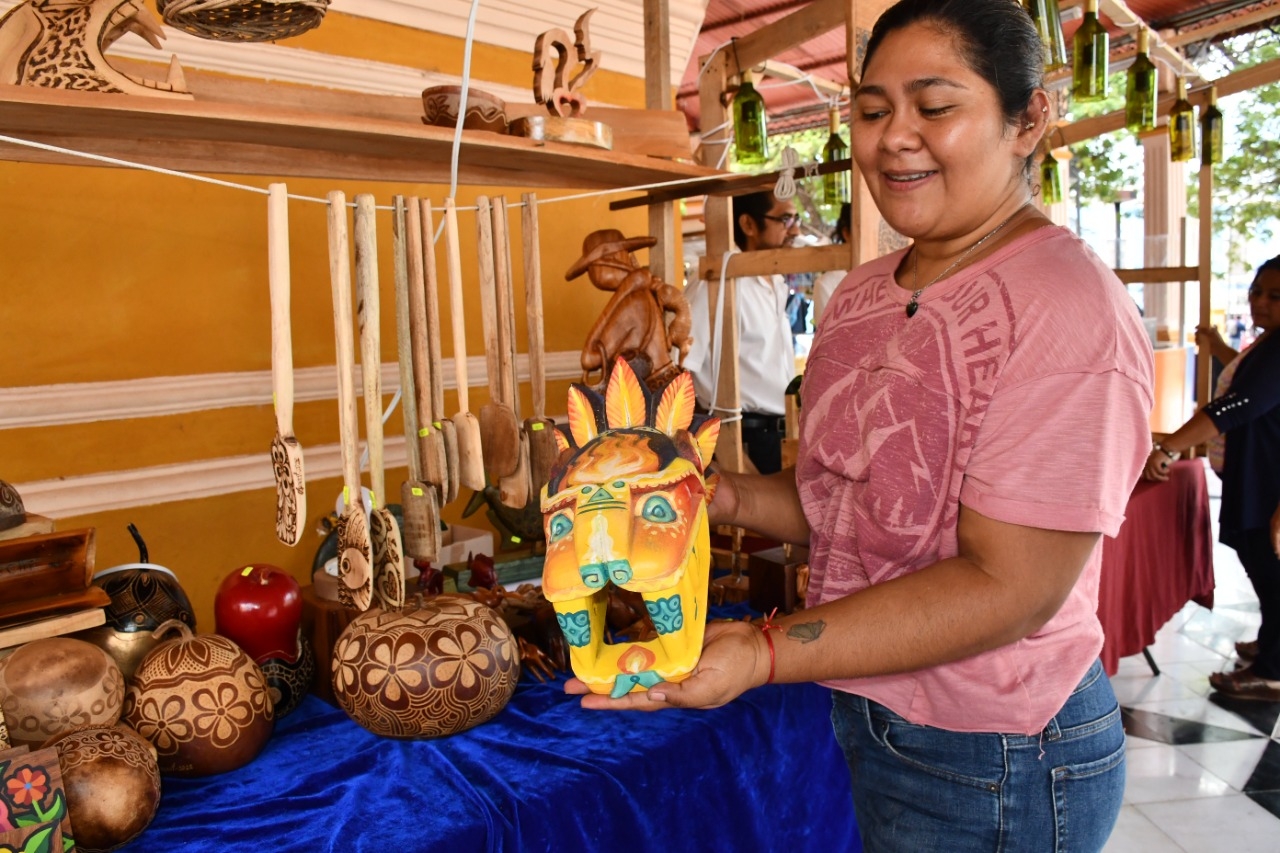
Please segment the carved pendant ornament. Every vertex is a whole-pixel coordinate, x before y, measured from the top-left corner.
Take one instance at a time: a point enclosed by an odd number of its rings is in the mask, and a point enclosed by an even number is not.
[[[569,389],[568,430],[555,433],[561,453],[541,500],[547,546],[542,587],[569,645],[572,670],[592,691],[618,697],[663,681],[681,681],[692,672],[700,656],[705,626],[710,570],[709,528],[706,511],[713,489],[703,479],[719,433],[719,419],[695,416],[692,375],[682,372],[657,395],[647,391],[624,360],[616,362],[603,397],[580,383]],[[658,635],[649,641],[605,643],[608,584],[640,594]]]
[[[27,0],[0,19],[0,84],[192,99],[176,56],[171,57],[166,81],[155,81],[127,74],[112,67],[104,55],[106,50],[127,32],[135,33],[159,51],[164,34],[160,22],[139,0]]]
[[[551,116],[576,117],[586,111],[586,100],[578,92],[599,66],[601,52],[590,47],[589,21],[596,8],[585,12],[575,21],[573,38],[564,30],[559,28],[546,31],[537,37],[533,53],[534,89],[535,103],[546,106]],[[576,62],[570,63],[571,46],[576,56]],[[576,73],[569,77],[569,72],[575,69]]]

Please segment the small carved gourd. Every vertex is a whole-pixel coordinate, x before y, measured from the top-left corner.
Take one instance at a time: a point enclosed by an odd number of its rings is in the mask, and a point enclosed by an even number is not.
[[[112,725],[120,718],[125,689],[123,677],[115,663],[102,649],[81,640],[58,637],[32,641],[20,647],[7,657],[0,660],[0,703],[13,745],[37,747],[53,736],[85,725]]]
[[[56,747],[69,809],[72,816],[76,848],[87,853],[117,849],[140,835],[151,822],[159,806],[161,783],[155,748],[135,732],[123,725],[82,728],[59,736],[45,745]]]
[[[339,704],[358,724],[378,735],[400,738],[432,738],[460,732],[492,719],[506,705],[514,693],[520,674],[520,657],[516,641],[506,623],[493,610],[466,597],[446,595],[396,610],[370,609],[353,620],[336,641],[332,663],[334,693]]]
[[[175,629],[182,636],[159,643],[141,662],[125,696],[124,721],[155,746],[162,774],[191,777],[212,775],[238,769],[256,757],[268,740],[274,727],[273,706],[263,672],[246,653],[228,639],[215,634],[194,635],[186,625],[175,620],[162,625],[155,633],[161,638]]]

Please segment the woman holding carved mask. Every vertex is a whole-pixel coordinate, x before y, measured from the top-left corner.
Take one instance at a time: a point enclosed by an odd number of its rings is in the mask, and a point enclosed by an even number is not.
[[[583,705],[602,708],[714,707],[766,682],[818,681],[833,688],[833,726],[850,765],[857,821],[867,850],[1100,850],[1119,811],[1124,784],[1124,738],[1117,703],[1097,658],[1103,639],[1096,613],[1101,535],[1115,533],[1150,446],[1152,355],[1134,305],[1110,269],[1073,235],[1053,225],[1031,206],[1031,164],[1049,120],[1049,97],[1041,86],[1043,49],[1028,14],[1013,0],[902,0],[883,14],[870,36],[852,110],[852,153],[885,220],[914,244],[856,269],[831,299],[807,364],[798,468],[767,477],[725,474],[711,507],[712,523],[730,523],[811,548],[807,609],[776,620],[778,631],[737,623],[709,624],[702,659],[691,678],[622,697],[586,696]]]

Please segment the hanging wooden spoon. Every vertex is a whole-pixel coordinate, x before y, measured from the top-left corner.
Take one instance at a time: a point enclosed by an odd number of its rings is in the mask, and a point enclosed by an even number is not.
[[[375,200],[371,194],[360,194],[355,197],[355,247],[358,323],[360,331],[364,406],[371,481],[371,511],[369,519],[374,593],[382,607],[390,609],[402,606],[405,598],[405,573],[402,543],[398,523],[386,504],[382,407],[380,326],[380,300],[377,264]]]
[[[418,282],[411,282],[411,255],[415,242],[409,229],[417,220],[408,216],[408,207],[416,208],[416,199],[410,199],[407,207],[403,195],[394,197],[396,316],[402,397],[401,401],[407,452],[409,477],[401,487],[404,548],[416,560],[433,561],[438,557],[440,544],[438,489],[423,473],[423,454],[427,434],[432,433],[429,382],[426,374],[427,364],[425,296]]]
[[[510,405],[510,382],[502,360],[505,344],[502,315],[498,309],[499,298],[496,266],[503,265],[500,248],[495,242],[495,220],[488,197],[482,195],[477,197],[477,211],[476,215],[480,298],[490,399],[480,410],[479,418],[484,454],[484,470],[489,481],[496,484],[502,479],[515,473],[519,460],[519,425]]]
[[[505,197],[495,197],[492,203],[492,210],[496,289],[500,394],[510,413],[516,456],[516,468],[498,480],[499,498],[504,505],[522,510],[528,502],[530,493],[529,464],[529,445],[518,420],[518,378],[516,372],[516,354],[514,294],[512,285],[508,214]]]
[[[357,409],[354,372],[355,366],[349,259],[349,244],[345,195],[341,190],[328,193],[328,235],[331,284],[335,313],[336,358],[338,381],[339,422],[344,484],[343,496],[344,510],[337,527],[339,566],[338,597],[345,606],[359,610],[367,610],[372,600],[372,552],[368,521],[364,511],[359,472]]]
[[[446,199],[446,252],[451,301],[454,355],[459,411],[452,417],[457,433],[459,485],[478,491],[485,487],[482,443],[479,422],[469,410],[466,337],[460,245],[456,210],[452,199]]]
[[[421,204],[424,211],[422,241],[424,259],[430,254],[430,264],[424,264],[426,275],[426,305],[429,353],[431,405],[433,419],[432,424],[442,437],[445,457],[444,473],[440,501],[442,505],[452,502],[458,498],[460,468],[456,426],[444,413],[444,398],[442,346],[439,300],[439,281],[436,269],[434,250],[435,237],[429,201],[422,199]]]
[[[539,494],[548,481],[551,469],[560,455],[554,437],[555,423],[545,416],[546,393],[543,306],[541,282],[537,198],[532,192],[523,194],[522,228],[526,309],[528,328],[530,377],[533,407],[532,416],[524,421],[524,431],[530,446],[530,476],[533,493]]]
[[[434,225],[432,208],[429,199],[411,199],[411,206],[416,208],[418,215],[408,217],[411,229],[416,226],[417,239],[410,239],[410,268],[415,311],[410,315],[418,325],[413,326],[415,339],[420,345],[420,351],[415,349],[415,364],[421,364],[419,371],[424,386],[419,393],[419,398],[425,409],[421,445],[423,460],[424,478],[438,488],[440,496],[447,493],[447,479],[457,474],[449,472],[444,431],[441,426],[443,417],[443,398],[438,409],[434,400],[433,383],[438,382],[439,365],[430,358],[431,349],[427,302],[429,293],[438,289],[437,272],[433,236]]]
[[[291,339],[289,234],[288,230],[287,189],[284,183],[271,183],[268,188],[268,229],[269,279],[272,334],[272,364],[273,402],[277,428],[271,451],[277,497],[276,536],[286,545],[297,546],[302,534],[302,521],[306,515],[305,473],[301,446],[293,432],[294,381]]]

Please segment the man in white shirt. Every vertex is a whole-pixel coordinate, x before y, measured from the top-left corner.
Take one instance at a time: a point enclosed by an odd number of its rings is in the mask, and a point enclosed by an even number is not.
[[[781,275],[740,277],[736,281],[739,346],[739,379],[743,442],[747,457],[760,473],[773,473],[781,469],[781,441],[784,435],[785,389],[795,375],[795,357],[791,331],[785,310],[789,290]],[[791,246],[799,233],[799,216],[792,201],[776,199],[771,190],[734,197],[734,239],[740,251],[757,251]],[[685,290],[691,309],[694,340],[683,365],[693,374],[698,402],[708,410],[713,410],[718,368],[709,339],[716,311],[714,306],[709,306],[707,282],[696,281]],[[715,411],[723,417],[729,413]]]

